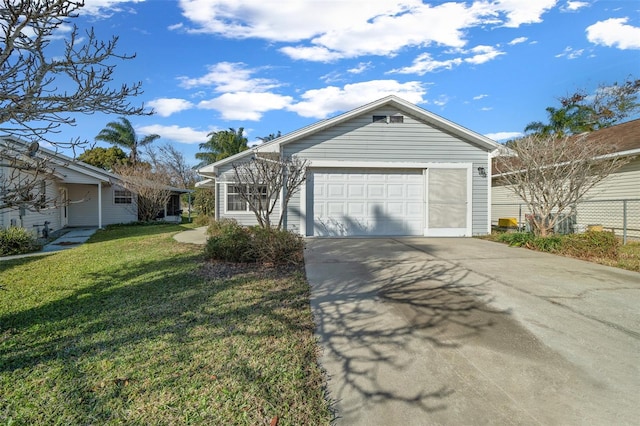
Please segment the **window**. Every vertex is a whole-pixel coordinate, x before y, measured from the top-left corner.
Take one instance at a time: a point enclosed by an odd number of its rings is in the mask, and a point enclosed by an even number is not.
[[[404,116],[400,115],[394,115],[390,116],[382,115],[374,115],[372,121],[375,123],[403,123]]]
[[[133,196],[131,192],[127,190],[116,190],[118,189],[114,190],[114,204],[132,204],[133,202]]]
[[[267,199],[267,185],[241,185],[231,184],[227,186],[227,211],[250,211],[248,204],[243,198],[241,194],[249,194],[254,197],[261,197],[262,205],[266,207]]]

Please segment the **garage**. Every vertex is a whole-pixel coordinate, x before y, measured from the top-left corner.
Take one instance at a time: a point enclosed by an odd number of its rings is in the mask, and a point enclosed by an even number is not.
[[[308,216],[313,222],[313,226],[306,228],[315,236],[399,236],[424,235],[424,177],[423,170],[377,170],[363,169],[335,170],[315,170],[309,175],[308,190],[312,188],[312,203],[313,214]]]
[[[283,197],[273,215],[277,215],[284,228],[303,236],[337,237],[401,236],[466,237],[485,234],[490,231],[490,193],[491,155],[501,146],[488,138],[394,96],[389,96],[315,123],[199,169],[200,174],[208,178],[204,184],[215,186],[215,219],[231,218],[248,227],[259,222],[249,210],[232,208],[233,198],[225,195],[235,178],[234,164],[252,161],[262,153],[279,154],[283,160],[295,158],[306,164],[305,181],[288,183],[282,190]],[[282,180],[297,176],[290,170],[282,170]]]

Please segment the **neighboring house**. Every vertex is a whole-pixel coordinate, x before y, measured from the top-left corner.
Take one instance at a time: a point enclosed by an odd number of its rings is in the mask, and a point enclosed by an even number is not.
[[[490,231],[490,155],[500,146],[494,141],[394,96],[389,96],[340,115],[314,124],[199,169],[199,174],[208,179],[202,184],[215,187],[216,218],[233,218],[242,224],[251,225],[256,223],[254,216],[237,194],[233,178],[233,164],[251,159],[257,152],[278,152],[285,156],[296,156],[310,161],[305,185],[291,200],[285,215],[286,228],[306,236],[468,236],[485,234]]]
[[[16,173],[15,169],[10,170],[7,155],[3,159],[3,152],[12,158],[18,155],[26,162],[45,162],[51,170],[38,176],[39,182],[36,196],[48,201],[47,206],[39,211],[15,207],[0,209],[0,227],[15,226],[38,230],[40,235],[46,222],[48,231],[55,231],[65,227],[102,227],[110,224],[134,222],[138,220],[137,203],[137,196],[124,188],[118,176],[104,170],[41,147],[29,157],[27,153],[30,145],[23,141],[8,137],[0,137],[0,192],[7,186],[11,187],[10,177]],[[171,188],[174,193],[165,211],[164,221],[180,221],[180,194],[188,191]]]
[[[640,237],[640,119],[638,119],[593,132],[587,135],[584,142],[611,145],[609,156],[630,157],[631,161],[591,189],[583,201],[578,206],[576,216],[570,220],[573,228],[567,231],[582,231],[589,225],[601,225],[606,229],[622,234],[625,224],[629,236]],[[492,224],[497,225],[499,218],[513,217],[522,223],[529,212],[521,199],[500,182],[499,175],[492,176],[493,183],[492,196]]]

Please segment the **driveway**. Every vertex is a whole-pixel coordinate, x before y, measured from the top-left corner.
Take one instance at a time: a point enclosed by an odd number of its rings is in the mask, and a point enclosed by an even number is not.
[[[305,259],[318,337],[323,350],[320,360],[329,377],[328,390],[341,425],[472,425],[481,424],[584,425],[637,424],[640,414],[640,274],[476,239],[390,238],[386,239],[308,239]]]

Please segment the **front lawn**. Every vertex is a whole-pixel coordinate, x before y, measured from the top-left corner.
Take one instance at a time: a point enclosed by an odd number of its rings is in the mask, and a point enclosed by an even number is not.
[[[317,349],[308,297],[308,287],[301,268],[281,270],[229,266],[204,262],[201,247],[174,242],[172,235],[186,228],[176,225],[119,227],[96,233],[86,245],[52,255],[0,262],[0,424],[66,425],[71,424],[176,424],[257,425],[275,422],[280,425],[328,424],[332,418],[324,396],[324,380],[316,361]]]

